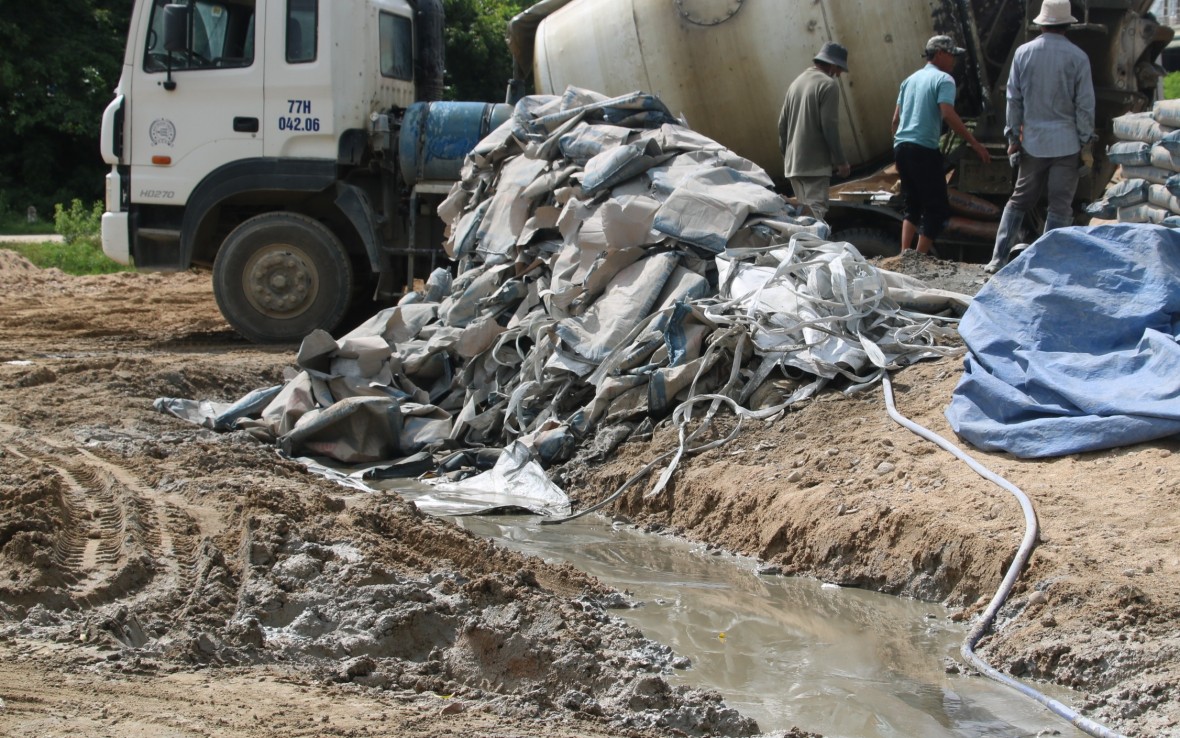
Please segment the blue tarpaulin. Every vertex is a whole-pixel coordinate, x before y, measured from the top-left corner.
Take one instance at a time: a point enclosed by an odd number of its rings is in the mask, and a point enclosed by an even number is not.
[[[1064,228],[1047,233],[999,273],[980,291],[963,318],[959,330],[970,351],[946,415],[955,433],[983,450],[1002,450],[1024,458],[1047,457],[1133,444],[1180,433],[1180,232],[1154,225],[1120,224],[1083,228]]]

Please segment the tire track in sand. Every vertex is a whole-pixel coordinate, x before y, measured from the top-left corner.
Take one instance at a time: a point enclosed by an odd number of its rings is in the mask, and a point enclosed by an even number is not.
[[[5,425],[0,428],[4,441],[0,446],[15,457],[44,466],[61,480],[60,505],[62,528],[54,534],[54,563],[59,567],[61,584],[68,588],[68,597],[83,607],[95,607],[128,598],[149,598],[182,595],[192,583],[201,527],[178,495],[163,494],[146,485],[132,470],[61,439],[46,437],[31,439],[20,429]]]

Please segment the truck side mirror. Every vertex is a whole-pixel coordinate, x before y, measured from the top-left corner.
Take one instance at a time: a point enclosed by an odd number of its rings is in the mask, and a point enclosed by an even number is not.
[[[166,4],[163,9],[163,23],[164,49],[169,52],[186,52],[188,48],[188,31],[190,12],[190,6],[182,4]]]
[[[177,52],[184,53],[188,52],[188,31],[191,8],[187,5],[181,4],[166,4],[163,9],[163,26],[164,48],[168,55],[166,72],[167,78],[163,85],[166,90],[171,91],[176,88],[176,83],[172,78],[172,53]]]

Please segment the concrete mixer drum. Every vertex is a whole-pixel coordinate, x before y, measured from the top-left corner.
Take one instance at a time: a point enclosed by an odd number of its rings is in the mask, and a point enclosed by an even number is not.
[[[678,11],[683,18],[691,23],[704,26],[718,25],[732,18],[742,7],[744,0],[676,0],[676,6]]]

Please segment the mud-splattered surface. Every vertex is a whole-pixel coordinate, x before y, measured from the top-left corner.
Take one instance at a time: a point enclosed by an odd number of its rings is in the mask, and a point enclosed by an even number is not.
[[[156,412],[151,403],[158,396],[228,399],[281,380],[294,351],[253,347],[231,333],[216,311],[207,275],[116,275],[78,279],[34,268],[11,252],[0,249],[0,315],[0,573],[0,735],[216,735],[583,736],[752,733],[755,726],[708,694],[670,687],[664,679],[676,657],[612,616],[607,606],[619,599],[579,572],[520,557],[419,512],[395,494],[353,494],[306,471],[244,434],[216,434]]]
[[[6,250],[0,254],[0,614],[0,733],[7,735],[181,736],[218,735],[577,736],[743,734],[754,729],[710,695],[669,688],[661,676],[677,658],[611,617],[609,592],[574,570],[522,558],[419,513],[392,495],[357,495],[314,476],[243,434],[215,434],[154,411],[151,401],[162,396],[228,400],[283,379],[294,350],[254,347],[233,335],[217,313],[206,274],[123,274],[79,279],[36,269]],[[788,572],[945,602],[975,616],[991,596],[1024,530],[1015,500],[887,418],[879,388],[857,397],[823,396],[777,421],[750,428],[729,445],[686,460],[665,494],[645,500],[642,485],[623,496],[615,512],[764,559]],[[1135,735],[1179,735],[1180,504],[1180,441],[1170,441],[1037,462],[976,454],[1033,496],[1043,538],[983,655],[1009,673],[1067,683],[1089,695],[1086,713]],[[660,428],[652,441],[624,443],[605,465],[572,465],[561,471],[569,492],[586,503],[601,498],[676,439],[674,430]],[[948,437],[942,413],[959,373],[958,361],[920,363],[894,377],[899,409]],[[974,292],[982,280],[976,269],[908,257],[896,267],[949,289]]]

